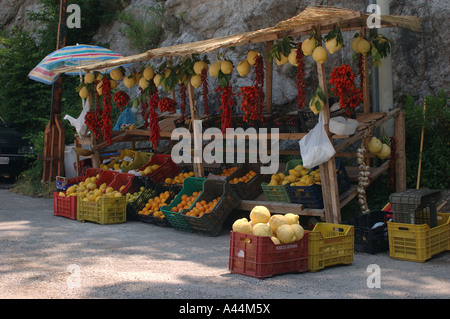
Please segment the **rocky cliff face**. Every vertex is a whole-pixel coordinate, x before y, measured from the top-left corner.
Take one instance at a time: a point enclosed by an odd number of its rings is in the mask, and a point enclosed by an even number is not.
[[[333,1],[251,0],[247,1],[239,0],[166,0],[165,4],[165,33],[161,46],[190,42],[264,28],[296,15],[309,5],[337,5],[356,10],[365,11],[369,1]],[[421,0],[392,0],[390,4],[390,13],[397,15],[412,15],[424,18],[423,33],[416,33],[402,29],[391,29],[394,96],[396,102],[401,101],[402,97],[410,94],[421,100],[426,94],[434,94],[439,88],[449,88],[448,72],[449,38],[443,35],[448,28],[448,18],[450,3],[446,0],[435,0],[431,1]],[[273,91],[273,104],[285,106],[296,100],[296,88],[293,69],[286,65],[281,67],[274,66]],[[39,7],[36,0],[24,1],[0,0],[0,28],[4,29],[15,25],[30,26],[26,16],[26,10],[35,10]],[[99,44],[108,43],[111,49],[123,55],[129,55],[139,53],[119,31],[122,26],[120,22],[114,21],[99,30],[93,41]],[[263,43],[226,49],[223,53],[236,64],[245,56],[248,50],[256,49],[264,53]],[[327,64],[327,72],[331,72],[333,67],[345,62],[351,63],[350,39],[354,34],[344,34],[348,47],[339,54],[332,56]],[[314,91],[317,86],[317,80],[315,72],[315,62],[308,58],[307,67],[307,85],[310,92]],[[162,1],[148,0],[133,0],[125,10],[127,12],[136,12],[144,6],[148,6]],[[234,77],[231,84],[236,87],[248,85],[250,80]],[[208,57],[214,62],[217,53],[212,53]]]

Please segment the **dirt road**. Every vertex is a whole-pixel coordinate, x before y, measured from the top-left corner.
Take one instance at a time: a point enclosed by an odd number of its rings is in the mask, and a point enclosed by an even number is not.
[[[101,225],[87,222],[83,223],[53,215],[53,200],[30,198],[0,188],[0,299],[20,298],[65,299],[161,299],[165,298],[182,299],[206,298],[215,299],[253,298],[258,299],[362,299],[423,298],[450,299],[450,251],[444,252],[423,263],[410,262],[392,259],[387,252],[375,255],[355,253],[353,265],[329,267],[314,273],[291,274],[279,275],[262,280],[230,273],[228,269],[229,239],[229,229],[224,228],[218,237],[210,237],[138,222],[130,222],[114,225]],[[380,271],[375,280],[374,267],[369,265],[376,265]]]

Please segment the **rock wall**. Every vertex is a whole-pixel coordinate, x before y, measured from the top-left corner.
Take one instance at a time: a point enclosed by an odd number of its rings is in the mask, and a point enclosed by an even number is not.
[[[419,100],[428,94],[434,94],[441,88],[449,88],[448,72],[449,37],[443,36],[447,29],[450,4],[449,0],[435,0],[431,1],[421,0],[391,0],[390,5],[390,14],[411,15],[424,18],[423,33],[416,33],[402,29],[390,29],[392,43],[392,69],[395,102],[399,105],[405,95],[411,94]],[[165,30],[164,39],[159,46],[164,46],[195,41],[264,28],[296,15],[309,5],[335,5],[363,11],[367,8],[369,1],[345,1],[239,0],[168,0],[164,2],[165,8]],[[15,25],[33,28],[26,16],[26,10],[35,10],[39,8],[36,0],[27,1],[0,0],[0,28],[5,29]],[[273,89],[273,101],[275,105],[292,106],[296,96],[296,88],[293,69],[286,65],[281,67],[274,66]],[[123,55],[129,55],[139,53],[122,34],[119,29],[124,26],[116,20],[100,28],[92,42],[102,45],[108,44],[111,49]],[[264,47],[261,43],[227,49],[222,52],[231,60],[236,64],[246,55],[247,50],[256,49],[264,53]],[[331,57],[326,66],[327,72],[331,72],[332,68],[344,62],[351,63],[350,39],[354,35],[346,33],[347,47],[342,52]],[[309,92],[314,91],[317,86],[315,63],[310,57],[307,61],[307,77],[306,81]],[[154,0],[133,0],[125,10],[127,12],[139,12],[139,8],[162,2]],[[236,87],[250,84],[249,79],[236,77],[232,78],[232,85]],[[207,55],[213,62],[216,58],[216,52]],[[162,61],[152,61],[158,64]]]

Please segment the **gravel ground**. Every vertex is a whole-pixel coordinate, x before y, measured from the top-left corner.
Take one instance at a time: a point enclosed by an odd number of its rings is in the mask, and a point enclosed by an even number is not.
[[[426,298],[450,299],[450,251],[444,252],[423,263],[403,261],[390,258],[388,252],[375,255],[355,253],[353,264],[329,267],[314,273],[290,274],[279,275],[261,280],[243,275],[231,274],[228,268],[229,242],[229,228],[225,227],[219,236],[211,237],[138,222],[129,222],[113,225],[101,225],[88,222],[84,223],[53,215],[53,200],[33,198],[13,193],[6,189],[0,189],[0,299],[196,299],[200,298],[219,299],[380,299]],[[369,288],[368,283],[377,283],[368,279],[372,274],[367,267],[374,264],[380,266],[379,287]]]

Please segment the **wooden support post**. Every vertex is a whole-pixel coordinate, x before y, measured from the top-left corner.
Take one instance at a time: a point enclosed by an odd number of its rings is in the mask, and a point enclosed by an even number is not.
[[[64,79],[60,75],[54,84],[52,86],[52,101],[50,113],[50,119],[44,133],[43,167],[42,181],[46,181],[50,182],[55,180],[56,176],[64,176],[65,171],[64,166],[65,140],[65,133],[61,118],[62,85]],[[60,49],[65,46],[66,32],[67,0],[60,0],[60,8],[56,50]]]
[[[273,43],[273,41],[267,41],[266,44],[266,72],[265,76],[266,80],[266,110],[268,114],[272,114],[272,91],[273,85],[272,87],[273,79],[273,61],[270,56],[270,51],[272,47]]]
[[[406,141],[405,136],[405,112],[400,112],[395,118],[395,128],[396,150],[397,155],[396,164],[396,191],[398,192],[406,190],[407,187],[406,182],[406,158],[405,145]]]
[[[191,116],[191,123],[193,124],[194,144],[195,142],[196,137],[199,137],[202,133],[199,129],[197,125],[194,125],[194,121],[198,119],[198,113],[195,100],[194,93],[194,89],[190,83],[189,82],[187,87]],[[193,167],[194,169],[194,173],[196,177],[203,177],[205,176],[203,164],[202,162],[198,163],[196,163],[195,157],[194,155]],[[198,147],[202,148],[202,145],[198,146]]]
[[[335,159],[333,156],[329,161],[320,165],[320,169],[322,177],[322,189],[324,206],[326,222],[333,223],[341,223],[339,196],[336,169]],[[323,112],[324,124],[325,129],[332,142],[331,135],[329,129],[330,113],[328,99],[328,88],[325,67],[322,63],[317,63],[319,85],[325,94],[326,101]],[[320,37],[320,25],[316,28]]]

